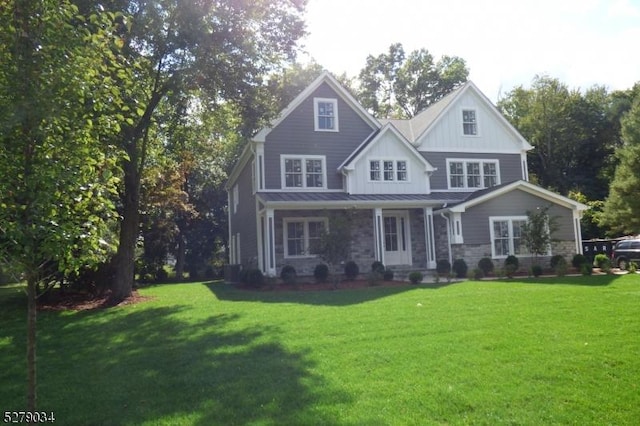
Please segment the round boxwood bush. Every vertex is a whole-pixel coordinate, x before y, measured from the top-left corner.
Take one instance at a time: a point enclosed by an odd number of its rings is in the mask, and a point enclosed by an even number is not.
[[[294,267],[290,265],[284,265],[281,271],[280,277],[284,283],[289,284],[291,285],[296,283],[297,275],[296,271]]]
[[[385,267],[383,263],[379,261],[374,261],[371,266],[371,271],[374,272],[378,273],[381,275],[383,275],[385,271]]]
[[[314,277],[316,281],[317,282],[321,283],[326,282],[329,274],[329,269],[327,265],[325,264],[318,264],[314,269]]]
[[[241,282],[249,286],[253,287],[258,288],[263,286],[265,282],[264,276],[261,270],[256,268],[252,268],[250,269],[246,269],[241,272]]]
[[[505,260],[504,266],[505,268],[505,273],[507,277],[512,278],[519,267],[519,261],[517,257],[513,255],[509,255]]]
[[[483,273],[485,277],[494,271],[494,264],[491,258],[487,257],[485,257],[480,259],[477,266]]]
[[[465,278],[467,275],[468,268],[466,262],[462,259],[455,259],[452,266],[452,270],[455,272],[456,278]]]
[[[558,254],[551,257],[550,262],[550,267],[555,270],[555,269],[558,264],[558,263],[562,262],[566,263],[566,262],[563,256]]]
[[[359,268],[357,264],[353,261],[347,261],[344,268],[344,273],[347,279],[352,280],[353,280],[358,276],[359,272]]]
[[[451,271],[451,266],[450,262],[446,259],[442,259],[437,261],[436,268],[436,272],[440,275],[448,275]]]
[[[588,263],[588,259],[582,254],[575,254],[572,259],[572,266],[576,268],[580,269],[582,265]]]
[[[422,283],[423,275],[421,272],[418,271],[414,271],[410,273],[408,277],[410,282],[413,284],[419,284],[421,281]]]
[[[538,277],[541,275],[542,275],[543,270],[542,266],[538,264],[534,264],[531,268],[531,272],[534,277]]]
[[[598,268],[604,269],[611,268],[611,262],[608,256],[605,254],[599,253],[601,254],[596,254],[595,258],[594,259],[594,265]]]

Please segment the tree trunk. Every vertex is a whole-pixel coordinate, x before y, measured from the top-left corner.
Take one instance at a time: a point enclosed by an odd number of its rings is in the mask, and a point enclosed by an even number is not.
[[[122,220],[120,229],[118,250],[116,256],[115,271],[111,297],[113,302],[119,302],[130,296],[133,288],[135,268],[135,249],[139,232],[139,218],[140,178],[137,165],[131,161],[127,161],[124,165],[124,192],[121,198],[123,203]]]
[[[186,252],[186,239],[182,230],[179,230],[178,236],[178,240],[176,256],[176,264],[175,268],[176,274],[176,279],[180,281],[184,279],[184,271]]]
[[[36,362],[36,321],[37,317],[36,302],[36,294],[37,278],[30,272],[27,282],[27,295],[28,299],[27,310],[27,377],[28,381],[27,396],[27,411],[36,412],[37,398]]]

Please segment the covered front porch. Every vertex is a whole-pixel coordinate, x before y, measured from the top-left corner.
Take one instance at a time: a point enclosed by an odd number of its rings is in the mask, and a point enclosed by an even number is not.
[[[318,232],[337,218],[348,216],[350,221],[350,235],[345,235],[345,244],[350,244],[350,258],[344,259],[356,261],[362,273],[369,272],[373,261],[380,261],[387,267],[418,270],[435,269],[437,257],[433,210],[441,205],[423,195],[395,197],[371,197],[363,199],[345,194],[333,194],[333,200],[309,200],[305,203],[300,203],[300,198],[309,194],[300,194],[293,197],[296,201],[288,200],[292,194],[276,197],[273,192],[259,198],[257,222],[258,267],[267,275],[277,276],[284,265],[292,265],[299,275],[312,275],[316,265],[322,262],[321,258],[310,249],[312,240],[319,237]]]

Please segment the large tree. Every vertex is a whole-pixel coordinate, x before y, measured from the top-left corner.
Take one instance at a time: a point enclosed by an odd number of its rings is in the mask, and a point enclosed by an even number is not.
[[[443,56],[439,61],[435,61],[432,54],[426,49],[414,50],[407,57],[401,44],[397,43],[390,45],[388,53],[383,53],[376,56],[368,55],[365,66],[359,73],[359,86],[358,97],[363,106],[376,116],[382,118],[411,118],[445,96],[459,85],[467,81],[469,72],[463,59],[451,56]]]
[[[130,17],[122,20],[121,32],[125,42],[122,52],[136,74],[136,85],[132,88],[128,106],[129,113],[116,143],[128,154],[122,166],[124,172],[121,190],[121,217],[119,241],[112,295],[116,301],[125,298],[131,293],[134,276],[134,258],[139,229],[140,186],[150,141],[150,131],[156,123],[155,117],[160,104],[169,100],[171,94],[182,93],[198,90],[207,95],[206,103],[212,108],[234,103],[244,118],[242,131],[248,135],[258,124],[265,106],[264,76],[281,65],[283,60],[293,58],[297,40],[303,33],[303,22],[301,16],[306,0],[266,0],[244,1],[210,0],[114,0],[102,2],[98,5],[87,0],[76,0],[87,13],[96,7],[126,14]]]
[[[621,121],[622,125],[622,137],[624,146],[616,152],[619,163],[615,171],[614,179],[611,183],[610,192],[605,202],[602,218],[605,225],[609,226],[614,233],[631,234],[640,234],[640,197],[638,197],[638,188],[640,188],[640,97],[637,97],[632,107],[625,115]]]
[[[529,153],[529,161],[532,178],[536,180],[543,186],[567,194],[571,191],[578,191],[586,195],[588,199],[604,199],[607,191],[607,181],[604,171],[609,157],[614,151],[616,144],[616,133],[612,129],[613,124],[609,118],[610,94],[603,88],[598,86],[587,89],[584,93],[576,89],[570,89],[557,79],[538,75],[534,80],[531,88],[516,87],[498,102],[498,106],[507,118],[534,147]]]
[[[91,15],[87,21],[78,16],[76,8],[63,0],[15,0],[0,8],[0,177],[0,259],[5,260],[22,272],[27,281],[28,315],[27,357],[28,377],[27,410],[36,410],[36,297],[51,275],[59,272],[67,274],[104,260],[110,246],[105,238],[109,233],[108,226],[116,214],[110,195],[116,189],[115,168],[117,150],[105,151],[99,140],[118,130],[118,122],[111,113],[120,106],[120,91],[108,77],[118,66],[114,53],[119,40],[112,36],[108,15]],[[123,80],[127,71],[120,69]]]

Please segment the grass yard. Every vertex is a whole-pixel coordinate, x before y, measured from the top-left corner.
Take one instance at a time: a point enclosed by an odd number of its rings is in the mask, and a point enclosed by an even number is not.
[[[528,279],[506,282],[466,282],[435,288],[427,285],[318,292],[247,292],[221,283],[160,285],[140,290],[141,294],[155,298],[147,302],[105,310],[79,312],[41,312],[38,317],[39,409],[55,413],[57,425],[300,425],[549,424],[636,425],[640,418],[640,275]],[[26,389],[25,346],[26,301],[20,287],[0,287],[0,398],[2,410],[24,410]]]

